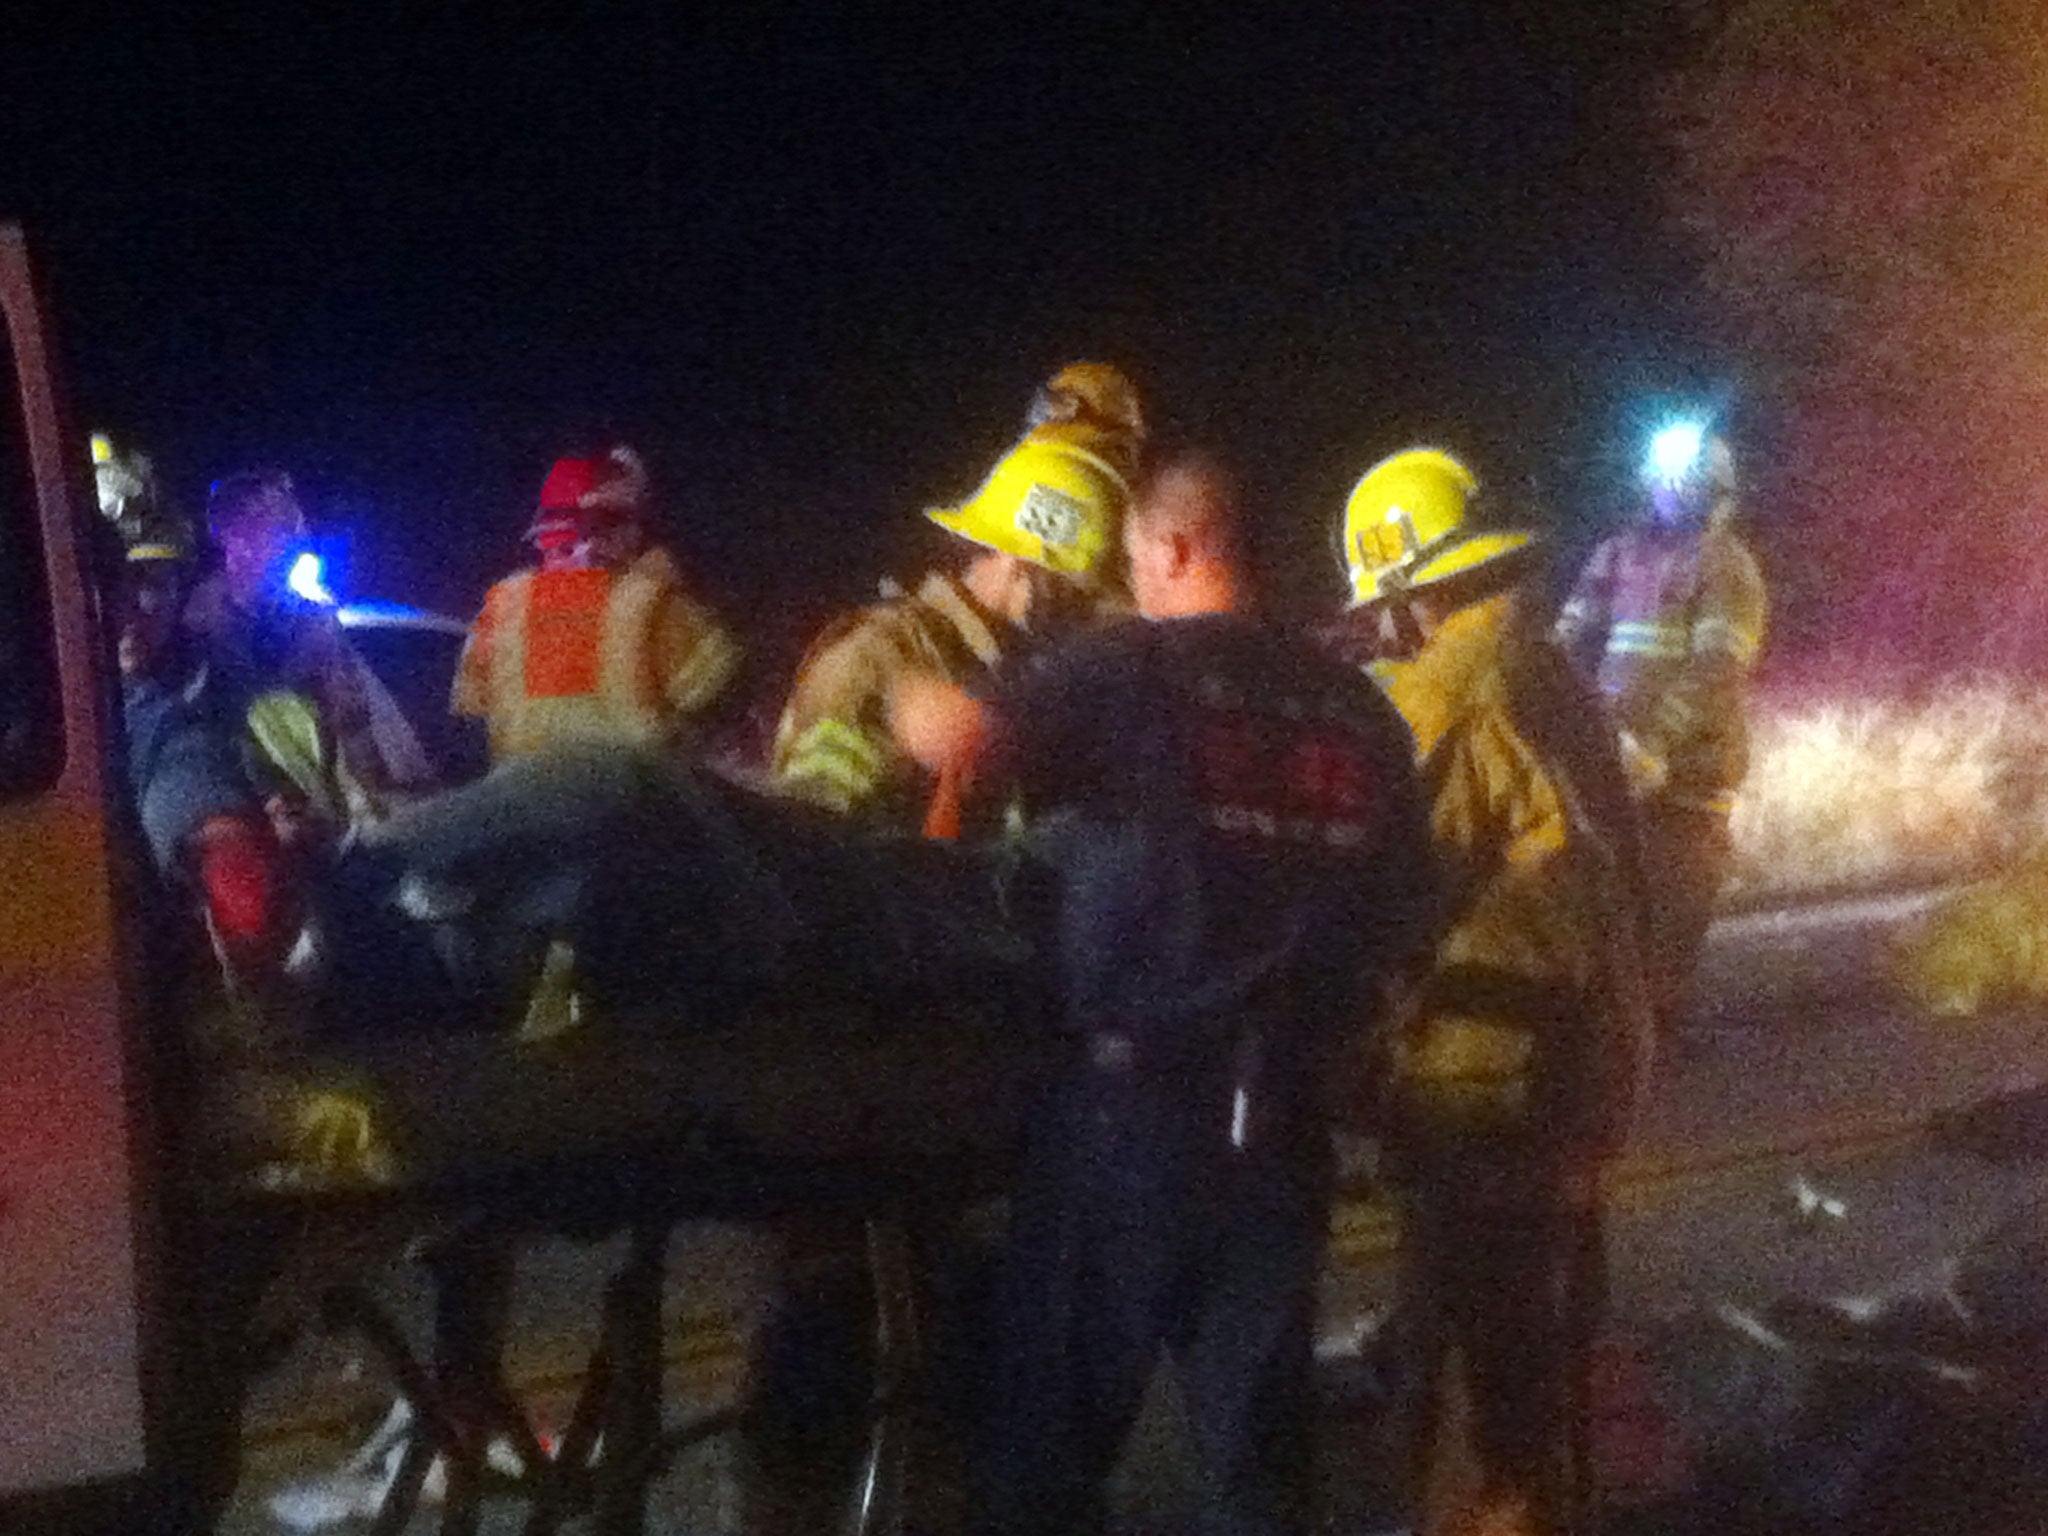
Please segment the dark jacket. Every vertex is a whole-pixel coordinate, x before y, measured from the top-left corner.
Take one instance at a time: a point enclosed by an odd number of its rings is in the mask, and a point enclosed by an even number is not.
[[[1288,1014],[1316,1029],[1357,1030],[1369,1016],[1375,984],[1407,958],[1426,928],[1432,867],[1408,732],[1376,688],[1297,638],[1234,615],[1126,624],[1035,658],[1000,695],[996,778],[1012,787],[1026,815],[1031,853],[1048,876],[1065,1015],[1074,1029],[1122,1031],[1159,1050],[1228,1025],[1244,1011]]]

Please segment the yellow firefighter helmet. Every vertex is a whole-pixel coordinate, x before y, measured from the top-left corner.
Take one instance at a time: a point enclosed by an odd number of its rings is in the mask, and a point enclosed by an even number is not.
[[[1051,423],[1078,421],[1127,436],[1134,443],[1142,442],[1146,434],[1139,394],[1131,380],[1114,365],[1096,362],[1078,362],[1061,367],[1035,394],[1027,425],[1034,428]]]
[[[1097,577],[1115,541],[1130,492],[1124,476],[1106,460],[1060,432],[1057,423],[1037,428],[1003,456],[973,496],[956,508],[930,510],[926,515],[940,527],[985,547],[1023,559],[1088,585]]]
[[[89,440],[98,504],[103,514],[118,523],[125,517],[144,515],[153,510],[157,499],[155,476],[150,460],[138,452],[121,450],[106,433],[94,432]]]
[[[1352,587],[1353,606],[1364,605],[1396,592],[1428,586],[1525,547],[1530,535],[1516,531],[1472,531],[1467,528],[1468,505],[1478,489],[1477,477],[1460,460],[1438,449],[1416,448],[1397,453],[1372,466],[1353,488],[1345,509],[1342,552]]]

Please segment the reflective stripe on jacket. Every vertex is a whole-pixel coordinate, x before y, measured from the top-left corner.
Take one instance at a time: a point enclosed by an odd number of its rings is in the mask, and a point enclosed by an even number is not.
[[[1004,652],[996,631],[955,576],[934,572],[913,593],[863,608],[824,631],[803,661],[777,727],[773,758],[774,777],[789,793],[842,814],[858,813],[910,832],[920,829],[928,798],[928,775],[896,744],[888,720],[889,694],[897,679],[912,670],[930,672],[961,686],[995,666]]]
[[[230,605],[220,580],[210,580],[186,597],[186,627],[200,637],[210,682],[224,708],[241,713],[264,693],[304,694],[317,716],[317,728],[329,744],[320,771],[326,780],[326,811],[348,823],[379,820],[396,802],[433,789],[435,770],[405,714],[349,641],[334,610],[292,598],[274,598],[255,611]],[[302,789],[301,776],[287,767],[285,778]]]
[[[1747,683],[1764,635],[1767,599],[1759,567],[1724,513],[1717,513],[1700,533],[1644,527],[1615,536],[1598,546],[1558,619],[1557,638],[1589,674],[1596,676],[1618,725],[1666,770],[1666,796],[1704,808],[1727,810],[1748,768]]]
[[[1630,804],[1598,701],[1548,641],[1523,635],[1512,595],[1466,607],[1437,629],[1416,659],[1387,667],[1385,688],[1415,733],[1446,890],[1446,931],[1412,1017],[1393,1044],[1396,1102],[1419,1114],[1509,1119],[1562,1143],[1610,1148],[1626,1130],[1647,1060],[1649,1005],[1638,942],[1642,910]]]
[[[462,655],[451,705],[455,713],[486,718],[494,762],[573,742],[595,741],[657,747],[718,696],[736,669],[739,647],[710,611],[685,593],[671,558],[653,549],[619,572],[600,568],[522,572],[492,587]]]

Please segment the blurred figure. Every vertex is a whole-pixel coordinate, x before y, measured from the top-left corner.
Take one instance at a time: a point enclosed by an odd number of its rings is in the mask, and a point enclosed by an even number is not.
[[[1728,824],[1748,765],[1747,698],[1749,677],[1762,643],[1768,599],[1757,563],[1735,530],[1735,466],[1728,442],[1696,423],[1680,421],[1654,436],[1642,470],[1648,505],[1643,522],[1599,544],[1557,619],[1557,639],[1604,694],[1621,737],[1624,760],[1635,793],[1650,903],[1653,970],[1661,1027],[1674,1030],[1732,853]]]
[[[1124,532],[1133,592],[1143,620],[1047,650],[1005,681],[972,738],[985,743],[988,790],[1023,807],[1027,863],[1041,872],[1071,1059],[1033,1114],[1003,1262],[999,1363],[976,1530],[1069,1535],[1103,1528],[1105,1487],[1163,1347],[1173,1354],[1203,1487],[1196,1529],[1232,1533],[1309,1531],[1313,1322],[1331,1195],[1332,1152],[1326,1110],[1334,1048],[1368,1022],[1428,931],[1428,830],[1406,729],[1377,689],[1252,615],[1232,483],[1213,462],[1191,458],[1168,465],[1137,499]]]
[[[190,528],[181,520],[169,517],[151,458],[135,449],[119,447],[109,435],[95,431],[89,440],[97,503],[103,516],[110,522],[123,548],[165,539],[173,524],[180,537],[174,541],[190,549]]]
[[[1360,479],[1346,509],[1343,546],[1354,606],[1372,606],[1408,654],[1381,669],[1385,688],[1411,726],[1430,793],[1436,854],[1444,870],[1447,929],[1414,1005],[1390,1042],[1384,1156],[1403,1206],[1402,1310],[1418,1392],[1415,1466],[1416,1528],[1427,1536],[1558,1536],[1587,1529],[1587,1379],[1605,1279],[1599,1176],[1624,1142],[1645,1072],[1653,1018],[1636,939],[1642,916],[1628,792],[1600,703],[1530,620],[1520,592],[1528,535],[1476,529],[1466,516],[1477,479],[1451,455],[1421,448],[1391,456]]]

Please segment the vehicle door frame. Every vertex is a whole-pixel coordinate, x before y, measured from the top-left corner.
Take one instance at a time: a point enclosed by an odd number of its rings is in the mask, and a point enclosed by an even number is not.
[[[68,1114],[27,1115],[28,1089],[15,1096],[13,1127],[0,1083],[0,1137],[18,1143],[11,1169],[0,1161],[0,1286],[7,1285],[10,1227],[64,1245],[47,1218],[52,1191],[75,1198],[78,1232],[76,1307],[0,1337],[15,1462],[0,1435],[0,1521],[9,1531],[82,1533],[161,1529],[173,1515],[164,1480],[175,1466],[170,1346],[175,1300],[165,1282],[151,1049],[133,945],[144,871],[121,789],[111,650],[96,593],[82,449],[66,413],[49,332],[49,308],[22,229],[0,222],[0,308],[16,398],[0,408],[19,411],[35,501],[32,531],[40,552],[61,741],[53,777],[0,801],[0,854],[28,856],[10,874],[62,910],[0,940],[0,959],[12,946],[19,988],[0,975],[0,1026],[24,1031],[0,1047],[0,1070],[54,1069],[52,1105]],[[116,1404],[66,1410],[66,1379],[37,1380],[34,1367],[47,1367],[54,1361]],[[23,1361],[5,1358],[13,1347],[54,1328],[58,1342]],[[70,1135],[73,1145],[53,1152],[21,1149],[22,1133],[34,1129],[45,1149]],[[59,861],[61,880],[38,879],[38,849],[46,862]],[[98,1343],[107,1354],[66,1360]],[[65,1005],[52,1019],[38,997]],[[36,1257],[26,1267],[64,1263]]]

